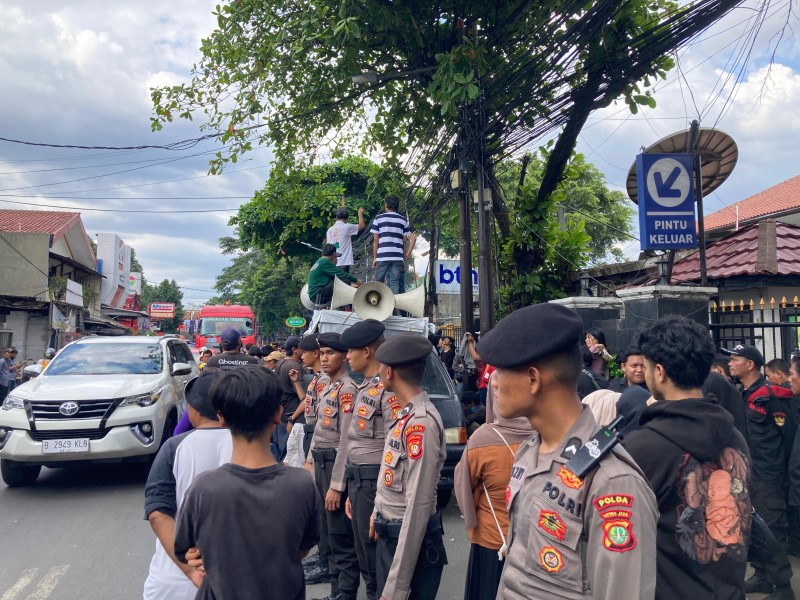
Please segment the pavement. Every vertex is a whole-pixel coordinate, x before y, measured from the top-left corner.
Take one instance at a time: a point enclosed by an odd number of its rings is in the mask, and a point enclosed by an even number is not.
[[[143,490],[146,475],[141,465],[88,465],[83,467],[66,469],[44,469],[36,485],[20,489],[7,488],[0,481],[0,600],[107,600],[140,598],[156,540],[142,514]],[[443,512],[446,546],[449,564],[445,567],[437,599],[462,600],[469,547],[459,510],[453,499]],[[306,598],[312,599],[327,596],[330,587],[326,585],[307,586]],[[791,557],[795,575],[792,586],[800,599],[800,558]],[[366,599],[363,584],[357,597]],[[752,600],[762,599],[764,595],[751,595]]]

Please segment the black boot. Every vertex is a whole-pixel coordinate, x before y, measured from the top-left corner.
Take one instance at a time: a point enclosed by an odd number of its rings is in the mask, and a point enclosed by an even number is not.
[[[795,600],[795,595],[791,588],[790,584],[784,584],[775,586],[775,590],[770,594],[763,599],[765,600]]]
[[[330,595],[323,598],[316,598],[312,600],[357,600],[357,594],[347,594],[341,591],[337,591],[330,594]]]
[[[320,561],[320,556],[318,552],[305,558],[301,561],[304,568],[315,567]]]
[[[766,593],[768,594],[773,592],[774,588],[773,584],[769,582],[765,574],[761,572],[757,572],[745,581],[745,590],[746,594],[759,593]]]
[[[324,583],[333,581],[333,578],[330,574],[327,567],[322,567],[320,564],[304,572],[305,576],[305,584],[310,585]]]

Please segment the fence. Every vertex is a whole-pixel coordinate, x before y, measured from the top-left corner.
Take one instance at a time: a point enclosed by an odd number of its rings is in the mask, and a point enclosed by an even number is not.
[[[759,348],[767,361],[776,358],[788,359],[794,354],[798,353],[800,334],[800,313],[799,300],[796,295],[790,303],[784,296],[779,303],[773,298],[767,303],[763,298],[757,303],[752,299],[747,303],[740,299],[737,305],[733,300],[727,304],[723,299],[719,305],[714,301],[711,308],[709,326],[718,347],[731,348],[738,344],[748,344]]]

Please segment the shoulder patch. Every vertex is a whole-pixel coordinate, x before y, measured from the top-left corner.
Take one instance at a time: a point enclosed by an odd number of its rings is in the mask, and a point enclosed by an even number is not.
[[[351,413],[353,408],[353,394],[347,393],[341,395],[341,401],[342,409],[344,413]]]
[[[603,541],[603,545],[607,550],[617,552],[626,552],[635,548],[637,543],[632,531],[632,524],[629,518],[615,518],[611,519],[605,519],[602,524],[604,533]]]
[[[421,432],[410,434],[406,433],[406,443],[409,459],[416,460],[423,456],[423,436]],[[420,427],[424,430],[424,427],[420,426]]]
[[[623,494],[609,494],[596,498],[593,502],[593,504],[598,511],[603,511],[613,506],[620,506],[628,508],[632,507],[634,500],[634,496]]]

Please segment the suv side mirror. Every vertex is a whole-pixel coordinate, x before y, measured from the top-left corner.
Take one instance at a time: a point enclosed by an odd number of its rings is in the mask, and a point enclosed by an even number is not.
[[[24,368],[23,371],[24,376],[30,378],[34,378],[41,374],[43,368],[38,364],[33,364],[35,365],[30,365]]]
[[[173,376],[177,376],[190,375],[192,372],[191,366],[187,363],[181,362],[177,362],[173,364],[171,374]]]

